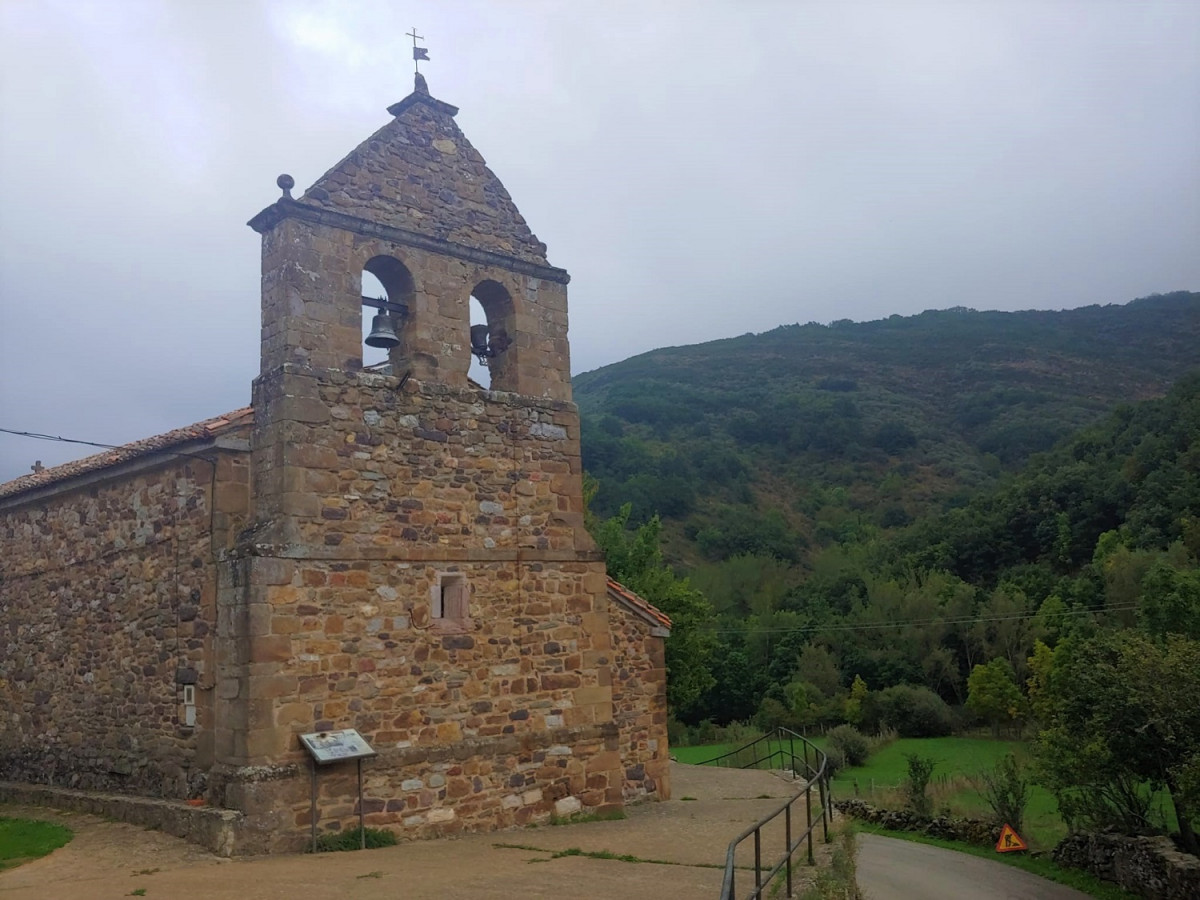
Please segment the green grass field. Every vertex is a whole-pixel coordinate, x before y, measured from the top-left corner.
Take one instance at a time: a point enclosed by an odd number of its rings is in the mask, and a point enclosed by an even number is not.
[[[74,833],[64,826],[31,820],[0,817],[0,871],[7,869],[46,855],[70,841]]]
[[[759,747],[757,752],[762,759],[758,766],[753,766],[754,756],[749,756],[735,761],[740,765],[735,767],[781,768],[781,760],[786,758],[786,754],[793,752],[799,757],[803,758],[803,744],[798,740],[790,745],[788,741],[770,741],[768,747]],[[671,753],[678,761],[690,764],[702,764],[714,758],[731,752],[748,742],[739,743],[724,743],[682,747],[672,746]],[[818,747],[823,747],[824,738],[809,739]],[[722,765],[733,765],[729,760]],[[765,759],[769,754],[775,754],[769,759]]]
[[[1012,751],[1021,762],[1028,762],[1029,754],[1024,742],[962,737],[899,739],[877,752],[864,766],[843,770],[834,778],[832,788],[835,797],[858,797],[879,805],[897,807],[902,805],[900,786],[907,776],[907,754],[919,754],[936,760],[930,788],[935,810],[949,809],[952,814],[974,817],[986,817],[991,811],[973,781],[983,773],[990,771],[1001,758]],[[1066,827],[1059,816],[1054,798],[1046,789],[1034,785],[1031,789],[1022,836],[1033,849],[1051,849],[1066,833]]]
[[[831,781],[834,798],[858,797],[877,805],[899,808],[903,805],[901,786],[907,775],[906,755],[916,753],[936,760],[930,788],[935,810],[949,810],[950,814],[984,818],[991,812],[975,783],[975,779],[993,768],[997,761],[1012,751],[1023,763],[1030,760],[1025,742],[968,737],[943,738],[899,739],[876,752],[865,765],[843,770]],[[1021,835],[1033,850],[1050,850],[1067,832],[1051,792],[1035,784],[1031,790]],[[735,748],[734,744],[714,744],[704,746],[672,748],[672,753],[682,762],[698,764]],[[1176,827],[1171,805],[1161,796],[1155,801],[1169,829]],[[819,738],[813,741],[820,747],[824,740]]]

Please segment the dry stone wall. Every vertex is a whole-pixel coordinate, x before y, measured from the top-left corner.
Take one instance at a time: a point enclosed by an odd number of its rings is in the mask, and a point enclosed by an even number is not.
[[[1058,844],[1053,852],[1054,862],[1088,871],[1100,878],[1117,884],[1136,895],[1154,900],[1193,900],[1200,895],[1200,858],[1178,850],[1170,839],[1165,837],[1134,837],[1103,833],[1079,833],[1070,835]]]
[[[218,511],[212,507],[213,470],[204,460],[170,461],[129,475],[5,500],[0,518],[0,779],[165,797],[188,797],[201,791],[212,759],[210,694],[215,593],[212,550],[225,539],[212,528],[227,530],[244,520],[248,491],[248,457],[225,453],[219,463]],[[185,684],[195,690],[198,721],[188,728],[181,704]]]

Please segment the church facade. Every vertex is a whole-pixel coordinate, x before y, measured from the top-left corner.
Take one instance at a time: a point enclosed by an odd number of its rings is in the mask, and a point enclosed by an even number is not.
[[[456,125],[454,107],[432,97],[419,74],[415,92],[388,109],[393,118],[295,200],[285,175],[282,196],[249,222],[262,239],[262,352],[250,408],[0,485],[0,779],[12,797],[34,784],[63,797],[97,792],[177,802],[194,821],[220,813],[222,826],[185,826],[220,852],[248,853],[298,849],[317,831],[371,824],[414,837],[523,824],[668,795],[664,644],[671,624],[663,614],[607,578],[603,558],[584,528],[578,411],[571,401],[565,271],[552,266],[509,195]],[[299,734],[356,728],[379,755],[364,762],[362,803],[352,765],[329,766],[314,783]],[[363,315],[380,316],[388,362],[365,368],[362,360]],[[490,389],[467,378],[472,351],[490,364]],[[362,272],[375,275],[387,296],[364,306]],[[471,344],[469,299],[478,299],[488,319]]]

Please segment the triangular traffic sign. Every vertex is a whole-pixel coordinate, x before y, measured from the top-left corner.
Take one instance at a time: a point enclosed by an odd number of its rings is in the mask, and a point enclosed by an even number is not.
[[[996,851],[1002,853],[1015,851],[1028,850],[1027,845],[1011,826],[1006,823],[1002,829],[999,838],[995,847]]]

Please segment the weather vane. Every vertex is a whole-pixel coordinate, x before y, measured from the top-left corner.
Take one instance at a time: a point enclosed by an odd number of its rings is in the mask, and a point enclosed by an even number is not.
[[[418,35],[414,26],[412,31],[406,34],[413,38],[413,49],[414,71],[419,75],[419,61],[424,60],[429,62],[429,57],[427,48],[417,46],[417,40],[424,40],[423,36]]]

